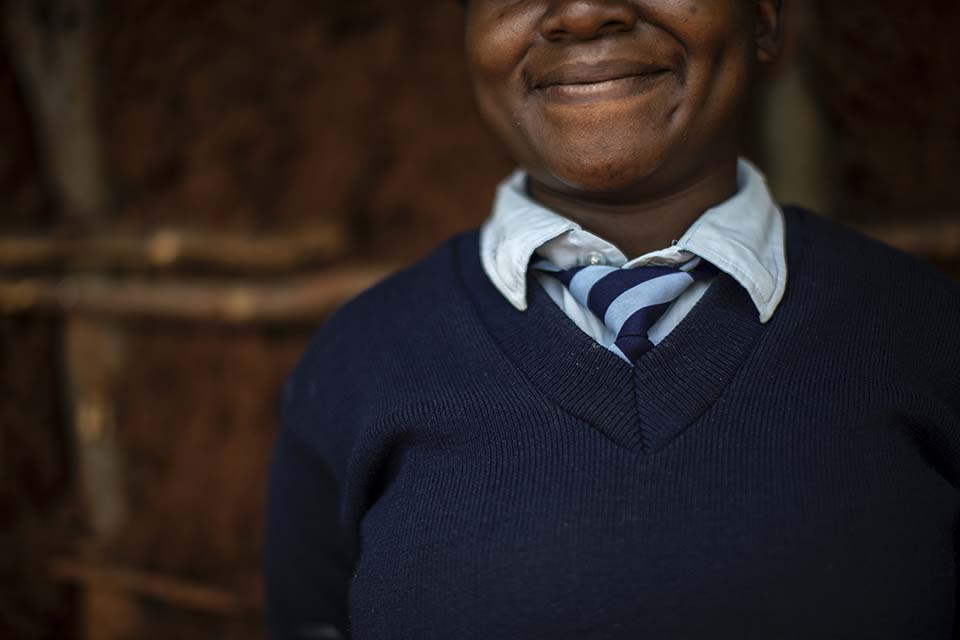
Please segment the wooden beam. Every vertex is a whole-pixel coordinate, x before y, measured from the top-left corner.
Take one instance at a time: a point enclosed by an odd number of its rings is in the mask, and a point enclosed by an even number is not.
[[[938,220],[906,223],[864,225],[857,228],[865,233],[885,243],[922,258],[943,261],[960,261],[960,212]]]
[[[258,611],[263,607],[258,596],[199,584],[173,576],[108,565],[92,563],[73,559],[57,559],[51,565],[51,571],[57,580],[75,583],[93,591],[117,591],[132,595],[152,598],[167,604],[215,614],[233,615]]]
[[[0,236],[0,269],[32,270],[58,268],[73,270],[89,269],[132,270],[164,270],[182,267],[208,267],[220,270],[252,272],[284,272],[340,258],[349,246],[343,225],[331,224],[284,234],[264,235],[201,232],[188,230],[163,229],[147,234],[111,232],[88,237],[65,237],[29,235]]]
[[[115,409],[115,387],[124,365],[123,336],[112,319],[92,318],[73,315],[64,320],[63,366],[64,396],[72,432],[71,443],[76,464],[78,489],[83,502],[84,519],[96,545],[107,545],[117,535],[126,522],[128,510],[124,473],[123,455],[118,440]],[[87,589],[82,593],[84,636],[90,640],[116,640],[136,636],[139,614],[136,604],[127,594],[117,590]]]
[[[0,312],[49,311],[116,317],[136,317],[183,320],[216,321],[231,323],[261,323],[318,320],[351,297],[380,280],[396,269],[398,265],[380,265],[372,267],[343,268],[310,275],[267,282],[260,280],[150,280],[125,278],[115,279],[102,276],[77,276],[61,278],[42,278],[0,279]]]
[[[127,508],[122,457],[116,433],[114,390],[118,376],[122,375],[124,360],[123,335],[110,319],[90,319],[80,316],[70,316],[64,324],[64,393],[73,432],[72,444],[77,464],[79,487],[84,504],[86,520],[95,539],[107,543],[119,532],[127,518]]]
[[[86,640],[124,640],[130,638],[142,637],[143,632],[141,611],[134,598],[128,593],[120,589],[89,586],[82,591],[81,597],[84,611],[82,623],[83,632],[80,637]]]
[[[103,269],[114,271],[163,271],[189,267],[205,267],[228,272],[283,274],[340,258],[349,251],[349,240],[341,224],[317,226],[291,233],[260,235],[236,233],[215,233],[164,228],[148,234],[111,232],[89,237],[66,237],[27,235],[0,235],[0,270],[27,272],[61,267],[68,271]],[[931,259],[960,258],[960,213],[928,222],[860,225],[855,228],[909,253]]]
[[[103,168],[102,141],[97,120],[95,44],[97,0],[6,0],[0,7],[4,12],[2,23],[17,77],[34,123],[44,173],[62,211],[77,228],[93,227],[108,209],[109,191]]]

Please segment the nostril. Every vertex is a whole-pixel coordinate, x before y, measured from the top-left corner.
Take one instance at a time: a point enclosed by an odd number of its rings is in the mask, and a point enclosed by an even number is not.
[[[607,34],[630,30],[631,26],[620,20],[608,20],[599,27],[598,31],[603,34]]]

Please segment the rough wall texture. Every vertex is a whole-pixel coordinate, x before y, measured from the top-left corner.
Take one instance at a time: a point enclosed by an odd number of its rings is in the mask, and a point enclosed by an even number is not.
[[[0,570],[0,638],[73,637],[69,631],[73,610],[69,592],[49,579],[47,564],[52,557],[65,553],[69,542],[65,534],[78,524],[70,482],[71,467],[67,452],[68,440],[60,406],[58,335],[59,323],[53,318],[0,317],[0,467]]]
[[[0,47],[0,231],[43,229],[51,223],[53,217],[44,190],[44,186],[35,151],[31,122],[8,57]]]
[[[960,215],[960,193],[955,175],[960,162],[960,79],[956,69],[960,54],[960,40],[954,36],[960,29],[960,5],[952,0],[930,0],[910,3],[885,0],[842,2],[818,0],[814,3],[817,27],[810,47],[813,61],[811,77],[833,127],[833,169],[837,176],[836,212],[857,220],[902,219]]]
[[[261,536],[260,518],[267,461],[277,423],[280,382],[295,363],[311,329],[238,329],[196,326],[192,324],[139,322],[126,325],[128,364],[118,391],[118,423],[123,425],[120,437],[127,460],[126,497],[136,512],[111,548],[118,561],[153,571],[193,578],[201,582],[225,584],[252,578],[258,565]]]
[[[410,256],[428,248],[438,237],[478,221],[486,212],[493,182],[510,168],[476,118],[461,56],[462,12],[453,2],[367,0],[363,2],[332,3],[217,0],[201,3],[184,1],[114,0],[104,3],[103,108],[113,177],[123,224],[197,226],[267,230],[308,225],[317,220],[342,221],[365,249]],[[413,229],[431,230],[422,242]]]

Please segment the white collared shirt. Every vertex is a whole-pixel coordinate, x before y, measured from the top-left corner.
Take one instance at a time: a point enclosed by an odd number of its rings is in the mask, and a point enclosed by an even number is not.
[[[527,308],[526,275],[531,256],[536,253],[563,269],[585,264],[603,264],[626,268],[650,265],[678,265],[698,254],[732,277],[748,292],[763,323],[770,319],[783,296],[786,284],[785,225],[783,214],[768,190],[764,176],[749,161],[740,158],[737,169],[737,194],[706,211],[670,246],[630,259],[616,246],[537,202],[526,191],[526,173],[519,169],[499,185],[492,213],[481,227],[480,249],[483,268],[492,282],[514,307],[521,311]],[[537,271],[535,276],[551,298],[575,324],[602,345],[620,355],[614,344],[616,337],[599,318],[576,300],[560,281]],[[693,283],[648,331],[649,339],[656,345],[673,330],[704,293],[713,280]]]

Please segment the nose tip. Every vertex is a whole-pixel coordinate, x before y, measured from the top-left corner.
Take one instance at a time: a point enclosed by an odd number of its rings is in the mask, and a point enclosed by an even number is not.
[[[636,12],[629,3],[623,0],[569,0],[555,2],[542,20],[540,27],[542,36],[549,40],[559,40],[568,39],[587,40],[634,29],[638,19]]]

